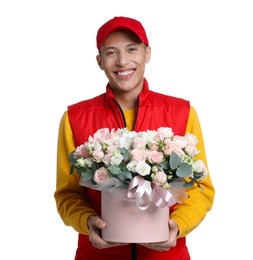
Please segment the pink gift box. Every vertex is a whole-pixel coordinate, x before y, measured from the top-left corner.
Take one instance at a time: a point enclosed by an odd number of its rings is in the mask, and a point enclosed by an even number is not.
[[[151,201],[148,208],[144,210],[139,209],[134,200],[122,199],[122,196],[116,196],[111,193],[112,192],[102,191],[102,218],[106,223],[106,227],[102,231],[102,238],[107,241],[111,242],[130,243],[146,243],[159,242],[168,240],[169,236],[168,222],[169,216],[169,208],[167,207],[162,208],[158,207]]]

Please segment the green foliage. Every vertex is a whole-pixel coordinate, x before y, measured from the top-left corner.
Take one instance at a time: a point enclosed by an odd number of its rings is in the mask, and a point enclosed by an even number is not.
[[[130,132],[126,129],[120,129],[115,132],[112,128],[113,135],[107,135],[109,128],[98,130],[99,135],[104,138],[98,140],[94,139],[83,144],[78,147],[78,151],[75,155],[76,150],[72,151],[69,156],[69,160],[71,164],[69,174],[78,173],[81,177],[83,181],[89,181],[95,185],[109,178],[115,178],[120,180],[125,183],[129,183],[134,177],[139,175],[147,181],[154,182],[165,189],[169,189],[175,181],[179,180],[178,184],[186,188],[190,188],[194,185],[200,185],[197,180],[201,180],[207,175],[207,169],[201,160],[194,161],[195,152],[191,153],[186,147],[196,142],[193,135],[187,134],[184,138],[185,147],[183,148],[177,137],[174,139],[172,129],[168,128],[157,129],[159,133],[166,133],[166,138],[163,140],[160,139],[160,135],[154,136],[148,134],[145,150],[142,146],[138,148],[131,144],[129,139],[125,139],[124,133],[128,134]],[[147,136],[141,132],[132,132],[129,138],[133,139],[136,137],[141,138],[145,141]],[[143,160],[138,160],[136,156],[132,153],[133,149],[137,150],[143,156]],[[168,149],[175,150],[169,156],[167,152]],[[93,152],[102,152],[98,155]],[[98,175],[102,178],[98,181]],[[102,167],[107,168],[99,171]],[[181,157],[176,153],[180,153]],[[81,154],[86,157],[81,157]],[[119,139],[123,137],[122,141]],[[153,138],[152,141],[148,139]]]
[[[170,166],[170,165],[168,160],[164,160],[164,161],[160,163],[160,165],[165,171],[169,170]]]
[[[112,165],[108,167],[108,169],[112,175],[118,175],[119,174],[121,170],[120,170],[119,166],[115,165]]]
[[[84,181],[89,181],[93,179],[93,171],[89,170],[85,170],[87,171],[83,171],[82,170],[81,175]]]
[[[169,164],[171,169],[174,170],[181,164],[181,160],[180,158],[176,153],[172,152],[172,153],[169,160]]]
[[[108,167],[108,169],[113,176],[119,179],[124,181],[129,179],[130,181],[133,178],[132,174],[127,168],[125,163],[123,161],[121,164],[117,165],[112,165]]]
[[[73,163],[70,168],[70,172],[69,173],[70,175],[73,174],[73,173],[75,169],[75,165]]]
[[[188,164],[184,162],[182,163],[178,166],[178,167],[176,171],[176,175],[179,177],[184,178],[190,175],[191,175],[192,171],[192,167]]]
[[[185,188],[189,188],[193,187],[194,183],[194,181],[188,181],[190,182],[185,182],[184,186]]]
[[[72,151],[69,156],[69,160],[71,164],[75,164],[76,163],[76,159],[73,157],[75,156],[73,156],[75,151]]]
[[[129,172],[126,168],[124,171],[119,173],[118,178],[123,181],[130,180],[132,179],[132,175],[131,172]]]
[[[129,158],[129,153],[127,149],[125,148],[118,148],[118,149],[124,158],[124,161],[127,161]]]

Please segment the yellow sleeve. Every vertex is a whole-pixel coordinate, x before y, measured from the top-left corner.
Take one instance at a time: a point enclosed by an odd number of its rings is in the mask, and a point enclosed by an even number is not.
[[[54,194],[56,202],[57,209],[63,221],[66,225],[71,226],[79,233],[88,234],[88,230],[87,221],[88,217],[92,215],[96,215],[95,211],[93,210],[85,200],[83,189],[85,188],[79,185],[79,175],[75,174],[69,175],[70,163],[68,159],[71,152],[76,148],[75,146],[71,128],[70,126],[67,112],[65,112],[62,117],[59,128],[58,138],[57,155],[57,171],[56,186],[56,190]]]
[[[197,227],[205,217],[207,212],[212,208],[215,191],[209,174],[202,182],[201,185],[203,187],[203,191],[200,191],[199,187],[196,184],[194,187],[187,190],[189,197],[184,203],[180,203],[175,207],[173,212],[171,213],[170,218],[176,221],[178,225],[179,229],[179,233],[178,237],[183,237],[190,233],[193,229]],[[197,137],[199,142],[197,147],[201,151],[195,159],[200,159],[204,161],[208,168],[206,157],[203,138],[201,128],[197,114],[194,108],[191,107],[187,126],[186,133],[192,133]]]

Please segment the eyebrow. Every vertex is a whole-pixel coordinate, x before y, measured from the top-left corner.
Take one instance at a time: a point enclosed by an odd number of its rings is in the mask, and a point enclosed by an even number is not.
[[[123,47],[129,47],[138,46],[141,44],[139,43],[131,42],[133,43],[130,43]],[[118,48],[113,46],[109,46],[106,48],[104,50],[102,46],[101,51],[102,52],[103,52],[110,49],[116,49]]]

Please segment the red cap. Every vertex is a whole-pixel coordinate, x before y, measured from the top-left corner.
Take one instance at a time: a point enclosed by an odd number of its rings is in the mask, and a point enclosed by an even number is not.
[[[107,22],[101,26],[97,33],[97,47],[99,51],[106,38],[110,33],[115,31],[118,30],[127,30],[132,32],[137,35],[141,42],[145,43],[148,47],[149,44],[147,36],[144,28],[140,22],[134,19],[120,16],[121,17],[115,17]]]

